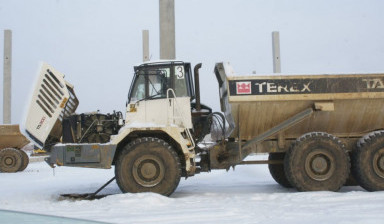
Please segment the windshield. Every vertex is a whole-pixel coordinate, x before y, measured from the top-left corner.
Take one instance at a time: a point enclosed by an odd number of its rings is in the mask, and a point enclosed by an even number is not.
[[[169,68],[155,68],[153,69],[149,69],[141,70],[137,72],[130,98],[130,101],[137,101],[149,98],[161,98],[166,96],[166,88],[170,73]]]

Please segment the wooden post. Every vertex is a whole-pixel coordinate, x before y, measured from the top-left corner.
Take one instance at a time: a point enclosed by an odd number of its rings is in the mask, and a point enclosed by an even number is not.
[[[273,60],[273,72],[276,73],[280,73],[281,71],[281,67],[280,48],[279,33],[278,31],[274,31],[273,33],[272,31],[272,36]]]
[[[11,78],[12,56],[12,31],[10,30],[4,30],[4,65],[3,69],[4,73],[3,92],[3,123],[6,124],[11,124]]]
[[[143,62],[149,61],[150,60],[149,57],[149,31],[147,30],[143,30],[142,33],[143,49]]]
[[[176,55],[175,46],[175,17],[174,4],[174,0],[159,0],[160,32],[160,59],[175,59]]]

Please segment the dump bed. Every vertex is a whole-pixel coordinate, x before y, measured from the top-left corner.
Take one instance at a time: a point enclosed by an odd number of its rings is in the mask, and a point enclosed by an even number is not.
[[[0,149],[9,148],[15,148],[20,149],[22,148],[29,143],[28,139],[25,136],[20,133],[19,129],[19,125],[0,125]]]
[[[308,108],[313,108],[316,112],[306,119],[284,131],[283,136],[288,139],[294,139],[306,133],[317,131],[326,132],[341,137],[359,137],[369,132],[380,129],[384,129],[384,74],[363,74],[313,75],[278,75],[274,74],[269,76],[228,76],[231,71],[227,64],[217,62],[215,71],[220,87],[220,93],[222,110],[225,114],[228,121],[233,128],[228,136],[247,140],[251,139],[269,130],[275,126]]]

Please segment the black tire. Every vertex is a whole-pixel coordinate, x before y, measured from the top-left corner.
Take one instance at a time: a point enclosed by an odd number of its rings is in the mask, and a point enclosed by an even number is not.
[[[123,150],[118,157],[115,168],[115,174],[117,183],[122,192],[129,192],[133,193],[146,192],[152,192],[161,194],[167,196],[171,195],[175,190],[179,183],[181,175],[181,166],[179,158],[173,147],[161,139],[149,137],[137,139],[125,146]]]
[[[20,169],[22,162],[22,156],[19,150],[18,150],[14,148],[7,148],[0,150],[0,172],[4,172],[11,173],[16,172]]]
[[[350,174],[346,181],[347,182],[343,185],[346,186],[357,186],[359,185],[354,176],[351,171]]]
[[[321,132],[307,133],[295,141],[286,154],[284,164],[287,178],[292,185],[300,191],[337,191],[345,184],[350,172],[350,160],[344,146],[339,139],[329,134]]]
[[[284,164],[283,163],[281,164],[268,164],[268,167],[271,175],[276,182],[282,186],[286,188],[292,188],[292,186],[285,174],[284,168]],[[284,160],[285,153],[270,153],[269,156],[268,160],[270,161],[274,161],[279,160],[283,162]]]
[[[357,182],[355,176],[354,178],[354,173],[352,171],[352,162],[351,163],[351,171],[349,177],[347,179],[345,184],[343,185],[346,186],[359,186],[359,183]],[[352,161],[352,159],[352,152],[350,151],[349,150],[348,154]]]
[[[22,163],[18,171],[24,171],[28,165],[29,163],[29,158],[26,152],[22,150],[19,150],[22,156]]]
[[[365,136],[358,141],[356,149],[352,152],[352,170],[353,174],[360,186],[369,191],[379,191],[384,190],[384,131],[377,131],[369,134]]]

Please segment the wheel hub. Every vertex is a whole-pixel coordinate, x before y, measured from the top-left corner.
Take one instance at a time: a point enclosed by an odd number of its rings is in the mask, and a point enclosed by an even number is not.
[[[316,172],[317,173],[322,173],[326,172],[326,171],[328,168],[328,166],[326,158],[320,156],[315,158],[314,158],[311,164],[311,166],[312,170]]]
[[[6,157],[4,161],[5,165],[8,166],[12,166],[10,165],[14,164],[14,159],[11,157]]]
[[[146,156],[139,157],[134,163],[132,172],[134,178],[136,182],[142,186],[147,187],[151,187],[155,186],[161,182],[164,177],[165,170],[163,162],[157,157],[153,155],[144,155]]]
[[[332,156],[325,150],[321,149],[309,153],[306,159],[305,166],[305,170],[308,176],[313,179],[319,181],[323,181],[328,179],[331,177],[335,170],[334,160]]]
[[[140,164],[140,168],[139,169],[143,179],[151,179],[156,176],[158,175],[157,169],[158,170],[157,164],[153,164],[152,161],[149,161],[143,164]]]
[[[376,153],[375,154],[373,160],[373,167],[376,174],[382,178],[384,178],[384,148],[382,149],[381,149]]]

